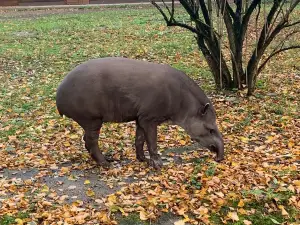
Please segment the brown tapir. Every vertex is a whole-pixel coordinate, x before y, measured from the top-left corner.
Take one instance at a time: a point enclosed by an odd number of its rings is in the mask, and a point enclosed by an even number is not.
[[[217,154],[216,161],[221,161],[224,157],[224,145],[222,136],[216,124],[216,115],[212,103],[195,82],[184,73],[166,65],[119,57],[106,57],[108,58],[93,59],[77,66],[67,75],[57,89],[56,103],[60,116],[64,115],[76,121],[85,131],[84,136],[85,146],[99,166],[108,167],[109,163],[99,149],[98,142],[100,128],[104,122],[123,122],[136,121],[136,132],[135,143],[137,160],[146,161],[143,149],[144,143],[146,141],[150,156],[148,163],[156,169],[161,169],[162,161],[157,152],[157,126],[164,122],[170,122],[180,126],[195,140]]]

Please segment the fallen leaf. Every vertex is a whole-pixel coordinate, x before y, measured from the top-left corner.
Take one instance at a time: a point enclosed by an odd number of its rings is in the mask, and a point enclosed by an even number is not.
[[[229,212],[227,215],[228,217],[234,221],[239,221],[239,218],[236,212]]]
[[[283,205],[279,205],[278,208],[281,209],[281,212],[283,216],[288,216],[289,215],[287,211],[285,209]]]
[[[300,187],[300,180],[294,180],[293,183],[294,184],[298,187]]]
[[[17,224],[18,225],[23,225],[24,224],[22,219],[18,218],[16,218],[15,221]]]
[[[145,211],[140,211],[140,219],[143,220],[143,221],[148,219],[147,215]]]
[[[251,225],[253,223],[251,221],[247,220],[243,220],[243,223],[246,225]]]
[[[186,145],[186,141],[185,140],[181,140],[179,141],[181,145]]]
[[[276,220],[272,218],[270,218],[273,223],[276,224],[282,224]]]
[[[46,193],[49,192],[49,187],[46,185],[44,185],[41,191],[42,192]]]
[[[179,220],[175,222],[174,221],[174,225],[185,225],[185,221],[183,220]]]
[[[63,173],[68,173],[69,172],[69,168],[67,167],[61,167],[61,170],[59,170]]]
[[[86,191],[86,195],[90,197],[95,195],[94,191],[90,189]]]
[[[238,204],[238,207],[244,207],[245,204],[244,203],[242,199],[241,199]]]

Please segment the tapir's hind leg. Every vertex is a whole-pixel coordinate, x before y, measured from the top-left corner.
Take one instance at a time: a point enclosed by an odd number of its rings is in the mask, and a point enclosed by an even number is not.
[[[145,140],[145,136],[143,128],[139,125],[138,121],[136,121],[136,134],[135,139],[136,157],[140,162],[146,161],[146,159],[143,148],[144,146]]]
[[[83,128],[85,133],[84,136],[85,146],[86,148],[89,152],[91,156],[96,162],[97,164],[106,168],[109,167],[109,163],[101,152],[99,148],[98,143],[99,133],[102,125],[102,121],[100,120],[92,120],[94,121],[86,122],[79,122],[79,123]]]
[[[90,149],[89,151],[87,144],[85,143],[87,142],[86,139],[87,141],[86,137],[86,133],[84,132],[83,140],[84,140],[86,150],[90,153]]]

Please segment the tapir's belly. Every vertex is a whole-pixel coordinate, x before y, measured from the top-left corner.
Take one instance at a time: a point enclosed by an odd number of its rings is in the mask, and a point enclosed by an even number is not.
[[[127,96],[133,93],[119,93],[118,89],[109,91],[104,89],[92,87],[84,87],[76,88],[77,84],[75,87],[62,88],[58,100],[58,107],[61,113],[75,120],[87,120],[100,119],[104,122],[127,122],[132,121],[137,119],[139,110],[137,106],[138,105],[136,101],[139,101],[139,97],[133,96],[132,95],[133,99]]]

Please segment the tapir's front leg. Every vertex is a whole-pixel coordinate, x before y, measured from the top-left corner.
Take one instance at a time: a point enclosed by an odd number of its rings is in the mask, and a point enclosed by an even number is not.
[[[139,121],[140,126],[143,128],[145,135],[146,141],[150,156],[149,165],[159,170],[162,168],[163,164],[161,158],[158,153],[157,150],[157,124],[154,123],[149,121]]]

